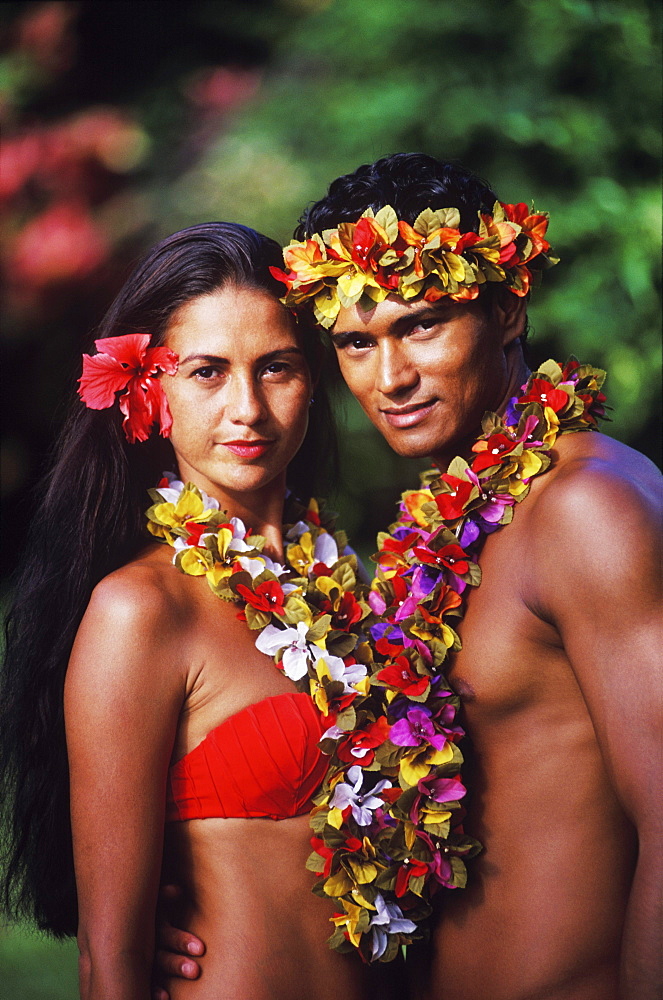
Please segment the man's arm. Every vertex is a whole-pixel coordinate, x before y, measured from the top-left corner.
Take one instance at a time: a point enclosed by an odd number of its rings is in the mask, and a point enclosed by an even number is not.
[[[660,747],[662,706],[661,659],[660,491],[660,477],[642,461],[638,483],[603,459],[584,459],[567,464],[539,501],[533,539],[539,593],[548,618],[556,626],[586,703],[610,779],[625,812],[638,832],[638,860],[626,917],[621,960],[621,995],[624,1000],[657,1000],[661,984],[660,936],[662,927],[663,874],[660,853],[661,836],[660,797],[661,780]]]

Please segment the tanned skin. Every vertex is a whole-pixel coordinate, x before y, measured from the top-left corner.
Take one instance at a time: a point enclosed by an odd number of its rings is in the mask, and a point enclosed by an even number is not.
[[[431,945],[412,949],[408,964],[412,1000],[658,1000],[662,989],[660,948],[661,916],[660,725],[661,714],[660,525],[661,478],[645,457],[601,434],[582,432],[558,438],[551,469],[532,483],[530,495],[515,508],[513,524],[487,537],[481,553],[482,584],[471,591],[459,632],[464,647],[453,660],[449,679],[462,698],[467,734],[468,833],[481,840],[485,851],[469,864],[468,889],[439,893]],[[415,458],[430,455],[442,469],[456,453],[468,457],[485,409],[500,412],[528,377],[520,342],[525,326],[524,302],[505,292],[488,314],[480,303],[407,303],[392,297],[367,313],[356,307],[342,309],[331,333],[343,376],[371,420],[398,454]]]

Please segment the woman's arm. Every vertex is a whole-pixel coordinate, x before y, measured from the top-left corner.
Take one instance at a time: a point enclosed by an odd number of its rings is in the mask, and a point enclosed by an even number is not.
[[[162,856],[166,775],[186,685],[183,658],[178,655],[171,603],[148,568],[134,564],[105,579],[95,590],[76,639],[65,683],[65,717],[70,768],[72,829],[79,908],[80,983],[82,1000],[147,1000],[154,947],[154,920]]]

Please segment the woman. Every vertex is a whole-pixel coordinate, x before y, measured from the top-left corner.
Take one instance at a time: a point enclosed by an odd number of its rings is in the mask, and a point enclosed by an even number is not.
[[[267,265],[281,261],[278,245],[243,227],[217,223],[193,227],[166,239],[149,253],[122,289],[98,331],[98,355],[86,359],[80,393],[88,408],[78,405],[68,423],[31,537],[30,550],[9,622],[3,722],[3,782],[11,833],[4,891],[11,913],[27,915],[56,935],[79,933],[81,994],[84,1000],[136,1000],[149,997],[157,890],[164,876],[185,886],[187,906],[179,920],[209,944],[209,958],[197,983],[170,981],[170,997],[360,997],[361,966],[357,958],[328,951],[330,905],[310,893],[308,813],[311,795],[325,772],[316,747],[326,723],[307,694],[294,691],[296,644],[277,670],[259,636],[276,603],[272,621],[287,623],[285,603],[301,600],[279,566],[307,526],[300,524],[285,542],[281,532],[286,486],[308,499],[316,458],[329,460],[328,405],[321,385],[314,386],[315,350],[280,303]],[[152,543],[145,531],[146,490],[161,481],[151,513]],[[218,597],[245,598],[240,622],[236,605]],[[218,559],[210,569],[208,538]]]

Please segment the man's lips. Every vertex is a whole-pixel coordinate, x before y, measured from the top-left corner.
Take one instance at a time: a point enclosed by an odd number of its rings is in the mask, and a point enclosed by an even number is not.
[[[438,402],[437,398],[419,403],[414,403],[401,407],[394,407],[382,408],[381,411],[387,421],[391,426],[399,428],[409,428],[416,425],[427,417]]]
[[[244,440],[230,441],[222,442],[222,445],[238,456],[246,458],[256,458],[262,456],[268,449],[273,444],[272,440],[257,439],[248,441]]]

